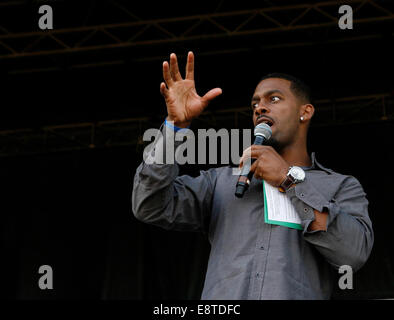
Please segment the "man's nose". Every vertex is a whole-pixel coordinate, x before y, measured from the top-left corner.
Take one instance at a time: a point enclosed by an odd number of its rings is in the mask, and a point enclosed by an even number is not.
[[[257,107],[255,109],[255,114],[257,115],[266,114],[264,113],[269,113],[270,111],[271,110],[262,103],[259,103]]]

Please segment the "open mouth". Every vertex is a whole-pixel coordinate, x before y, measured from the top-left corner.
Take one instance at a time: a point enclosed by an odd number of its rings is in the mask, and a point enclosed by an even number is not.
[[[273,126],[274,122],[272,120],[265,117],[260,117],[262,118],[257,119],[257,123],[259,124],[261,123],[265,123],[271,127]]]

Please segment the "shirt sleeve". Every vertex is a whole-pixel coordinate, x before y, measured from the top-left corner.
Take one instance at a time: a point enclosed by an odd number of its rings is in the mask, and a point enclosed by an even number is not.
[[[361,268],[368,258],[373,247],[374,237],[371,221],[368,214],[368,201],[365,193],[361,185],[357,179],[351,176],[347,176],[342,182],[338,190],[331,199],[326,199],[311,181],[307,179],[289,190],[288,194],[302,221],[304,239],[315,246],[317,250],[321,253],[330,264],[337,269],[343,265],[350,265],[355,272]],[[327,225],[326,231],[308,231],[308,227],[314,219],[314,208],[320,212],[324,211],[328,212]]]
[[[144,162],[137,168],[134,179],[132,198],[132,209],[135,217],[140,221],[158,226],[168,230],[191,231],[198,231],[207,232],[209,221],[209,217],[216,178],[216,170],[201,171],[198,177],[185,176],[178,176],[179,172],[179,168],[176,162],[171,164],[165,164],[149,163]],[[172,137],[168,134],[164,134],[164,141],[168,142]],[[161,146],[155,146],[154,151],[163,147]],[[181,143],[175,142],[175,149]],[[161,132],[172,130],[167,128]]]

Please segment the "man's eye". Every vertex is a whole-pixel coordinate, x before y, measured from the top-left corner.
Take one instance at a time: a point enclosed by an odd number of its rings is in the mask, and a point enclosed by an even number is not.
[[[254,103],[253,105],[252,103],[252,108],[254,109],[258,107],[258,103]]]
[[[270,98],[271,102],[278,102],[280,99],[281,98],[277,96],[273,96]]]

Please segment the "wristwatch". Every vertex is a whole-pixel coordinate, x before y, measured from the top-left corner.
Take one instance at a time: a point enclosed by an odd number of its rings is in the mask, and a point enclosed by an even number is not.
[[[279,187],[279,191],[284,193],[285,192],[294,184],[296,184],[301,182],[305,180],[305,173],[303,169],[297,166],[290,166],[288,170],[286,178],[281,184]]]

